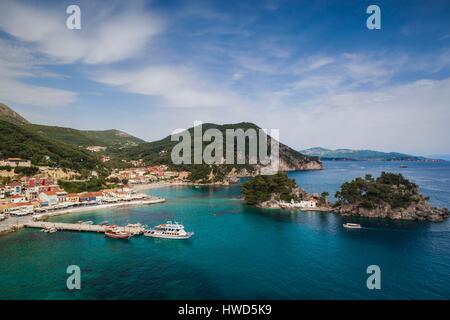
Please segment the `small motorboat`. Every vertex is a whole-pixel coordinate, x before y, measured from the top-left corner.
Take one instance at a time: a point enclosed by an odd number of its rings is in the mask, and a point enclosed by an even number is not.
[[[57,228],[53,227],[49,227],[49,228],[42,229],[42,232],[49,233],[54,233],[58,231]]]
[[[347,223],[343,224],[343,227],[349,229],[360,229],[363,227],[359,224],[353,223]]]
[[[134,224],[129,223],[128,225],[127,223],[127,227],[132,228],[139,228],[143,227],[142,224],[138,223]]]
[[[131,233],[124,231],[117,230],[113,229],[109,229],[105,231],[105,236],[108,237],[116,239],[129,239],[132,235]]]

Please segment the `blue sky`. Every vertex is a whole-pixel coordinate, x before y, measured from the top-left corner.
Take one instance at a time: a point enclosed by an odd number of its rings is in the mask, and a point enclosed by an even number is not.
[[[117,128],[148,140],[162,138],[178,128],[192,127],[194,121],[225,123],[251,121],[265,128],[279,128],[281,141],[299,149],[316,146],[335,148],[365,148],[421,154],[450,153],[450,3],[446,1],[165,1],[0,1],[0,101],[5,102],[33,122],[85,129],[102,129]],[[81,30],[66,29],[66,7],[75,3],[81,7]],[[366,9],[371,3],[381,7],[381,30],[367,30],[366,25]]]

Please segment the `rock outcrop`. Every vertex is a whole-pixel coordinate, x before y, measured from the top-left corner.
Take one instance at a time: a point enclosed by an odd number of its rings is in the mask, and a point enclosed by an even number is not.
[[[449,213],[447,208],[437,208],[432,206],[424,199],[423,199],[417,203],[414,203],[405,208],[392,208],[388,205],[380,205],[373,209],[369,209],[353,204],[347,204],[334,208],[335,212],[344,216],[357,216],[375,218],[386,218],[398,220],[418,220],[422,221],[426,220],[434,222],[439,222],[449,218]]]

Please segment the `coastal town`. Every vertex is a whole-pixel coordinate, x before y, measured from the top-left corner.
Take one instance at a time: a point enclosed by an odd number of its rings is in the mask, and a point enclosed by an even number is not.
[[[184,183],[189,174],[188,172],[177,172],[169,171],[167,166],[159,165],[143,167],[141,162],[136,161],[132,167],[125,170],[115,170],[107,177],[107,181],[115,181],[108,184],[108,188],[93,191],[69,192],[62,187],[51,173],[58,169],[42,168],[38,167],[36,174],[31,176],[23,175],[12,175],[8,178],[11,182],[0,185],[0,234],[12,231],[18,226],[28,221],[45,219],[50,216],[73,212],[129,205],[138,205],[164,202],[164,199],[147,195],[141,192],[141,190],[155,186]],[[31,161],[19,158],[8,158],[0,161],[0,168],[32,168]],[[81,182],[76,180],[69,180],[69,182]]]

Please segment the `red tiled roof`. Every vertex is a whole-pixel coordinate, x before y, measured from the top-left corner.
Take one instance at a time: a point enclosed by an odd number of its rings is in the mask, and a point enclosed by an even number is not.
[[[10,196],[9,197],[9,198],[13,198],[14,199],[18,198],[22,198],[25,196],[17,195],[12,195]]]
[[[53,196],[57,194],[56,193],[55,191],[47,191],[43,192],[43,193],[49,196]]]

